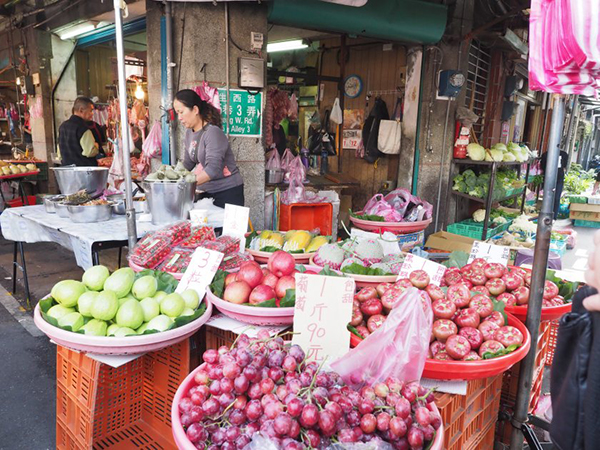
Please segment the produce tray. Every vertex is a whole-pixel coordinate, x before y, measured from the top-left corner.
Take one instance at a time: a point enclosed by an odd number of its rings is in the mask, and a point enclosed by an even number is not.
[[[381,233],[388,231],[398,234],[412,233],[424,230],[430,225],[433,219],[428,219],[423,221],[413,222],[379,222],[360,219],[351,215],[350,220],[356,227],[367,231],[371,231]],[[356,214],[361,214],[364,212],[359,210]]]
[[[577,219],[572,222],[574,222],[574,226],[578,227],[595,228],[600,228],[600,222],[591,221],[585,220],[579,220]]]
[[[569,198],[570,203],[577,203],[584,204],[588,203],[588,200],[586,196],[580,195],[570,195]]]
[[[212,306],[211,302],[206,302],[207,308],[204,314],[188,324],[167,331],[137,336],[130,336],[121,338],[101,336],[90,336],[61,329],[50,324],[42,317],[39,302],[34,309],[34,324],[56,344],[81,352],[109,355],[130,355],[156,351],[180,342],[191,336],[203,325],[208,321],[212,313]]]
[[[14,179],[19,178],[23,178],[29,176],[37,175],[39,173],[39,169],[35,171],[31,171],[18,174],[4,175],[0,175],[0,180]]]
[[[194,450],[196,449],[195,445],[190,442],[186,435],[180,420],[180,417],[178,407],[180,401],[194,384],[194,378],[197,372],[201,370],[199,366],[187,376],[180,385],[175,394],[171,407],[171,422],[173,437],[179,450]],[[445,424],[442,420],[442,424],[437,431],[433,442],[429,449],[432,450],[444,450],[444,428]],[[440,411],[434,403],[434,412],[440,414]]]
[[[550,245],[550,251],[551,251],[557,254],[561,257],[566,253],[567,247],[567,241],[566,239],[564,240],[551,240]]]
[[[567,303],[561,306],[551,307],[542,307],[541,312],[541,321],[550,321],[557,320],[565,314],[571,311],[572,305],[571,303]],[[506,305],[505,308],[505,312],[512,314],[524,323],[526,319],[528,307],[527,305],[517,306],[510,306]]]
[[[515,351],[507,355],[487,360],[462,362],[464,361],[441,361],[430,359],[426,360],[422,377],[440,380],[470,380],[494,376],[507,370],[526,356],[531,344],[531,337],[525,325],[513,315],[507,313],[508,324],[519,329],[524,337],[523,344]]]
[[[552,320],[549,325],[549,339],[547,352],[545,364],[547,366],[551,366],[553,361],[554,353],[556,346],[559,323],[559,320]]]
[[[339,272],[347,277],[353,278],[357,287],[367,287],[371,286],[375,287],[379,284],[384,282],[393,283],[398,279],[398,275],[386,275],[382,276],[364,275],[353,274],[344,272]],[[314,263],[314,256],[311,256],[310,261],[309,260],[310,265],[322,269],[323,267],[318,265]]]
[[[524,187],[521,187],[517,188],[505,189],[503,195],[496,195],[497,190],[493,192],[492,200],[496,201],[503,201],[511,198],[511,197],[519,195],[523,193]]]
[[[273,253],[269,252],[265,252],[251,249],[244,250],[251,255],[252,255],[255,261],[261,264],[266,264],[269,258]],[[296,264],[308,264],[312,256],[316,255],[316,252],[312,252],[310,253],[304,253],[300,254],[294,253],[290,253],[294,258]]]
[[[448,232],[472,238],[478,240],[483,240],[483,223],[476,222],[471,219],[466,219],[468,220],[448,225],[447,228]],[[513,221],[507,220],[507,223],[496,226],[497,227],[488,226],[487,234],[486,238],[489,239],[507,230]]]

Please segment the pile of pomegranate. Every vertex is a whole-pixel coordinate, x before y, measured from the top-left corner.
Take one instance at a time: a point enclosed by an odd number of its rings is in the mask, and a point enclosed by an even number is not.
[[[177,405],[187,438],[199,449],[226,450],[244,449],[258,433],[273,442],[277,448],[288,450],[307,449],[324,449],[337,442],[341,443],[387,441],[396,449],[427,449],[441,423],[441,417],[435,412],[433,394],[416,383],[403,383],[393,378],[358,391],[346,386],[337,373],[321,371],[318,363],[305,361],[305,353],[299,346],[286,344],[281,337],[270,338],[266,331],[261,331],[256,340],[241,334],[232,350],[224,346],[217,349],[208,349],[203,356],[204,362],[195,373],[193,386]]]

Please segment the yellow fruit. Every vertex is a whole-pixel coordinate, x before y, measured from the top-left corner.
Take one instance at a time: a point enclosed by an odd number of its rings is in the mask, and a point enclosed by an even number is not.
[[[317,236],[312,239],[310,243],[307,247],[305,251],[306,253],[310,253],[315,252],[323,245],[324,245],[328,243],[328,239],[324,236]]]
[[[312,239],[312,235],[308,231],[302,230],[298,230],[284,243],[283,250],[289,252],[293,251],[304,251]]]

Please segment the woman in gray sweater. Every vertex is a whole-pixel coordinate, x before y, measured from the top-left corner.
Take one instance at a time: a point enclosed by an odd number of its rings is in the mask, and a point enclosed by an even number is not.
[[[186,169],[193,172],[196,176],[198,186],[205,192],[207,197],[213,197],[215,206],[224,207],[225,203],[244,206],[244,195],[243,180],[227,138],[221,128],[221,121],[220,112],[210,104],[202,100],[197,93],[189,89],[177,91],[173,105],[175,111],[181,124],[187,128],[185,136],[185,151],[183,163]]]

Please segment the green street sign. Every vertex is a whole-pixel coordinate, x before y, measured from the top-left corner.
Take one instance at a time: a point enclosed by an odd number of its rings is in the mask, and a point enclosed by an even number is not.
[[[262,133],[262,108],[263,102],[262,91],[256,94],[252,94],[245,90],[233,89],[229,90],[230,100],[229,105],[230,115],[228,128],[226,123],[227,117],[226,111],[227,105],[226,96],[227,92],[226,89],[218,89],[221,108],[222,123],[224,132],[234,136],[255,137],[260,137]]]

